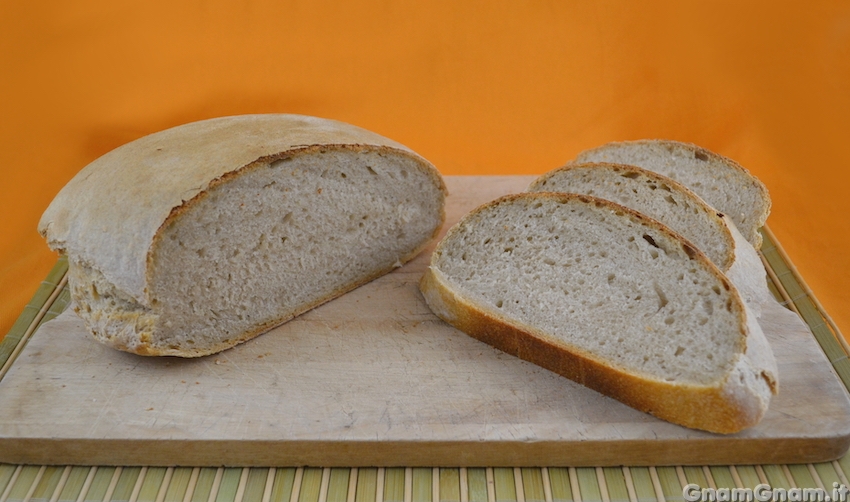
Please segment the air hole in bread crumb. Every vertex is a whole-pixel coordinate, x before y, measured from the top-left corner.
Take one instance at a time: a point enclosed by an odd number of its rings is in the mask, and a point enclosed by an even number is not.
[[[543,259],[543,263],[551,266],[555,265],[555,261],[552,259],[547,257]]]
[[[669,195],[668,195],[664,197],[664,199],[665,201],[673,205],[678,205],[676,201]]]
[[[372,167],[367,165],[366,167],[370,174],[371,173],[373,175],[377,175],[377,173]]]
[[[628,172],[621,175],[622,177],[631,179],[635,179],[639,177],[639,173],[635,172]]]
[[[663,290],[657,283],[653,283],[654,289],[658,298],[658,310],[660,310],[666,306],[669,302],[668,298]]]
[[[672,316],[668,316],[664,321],[666,325],[670,325],[674,323],[675,321],[675,320]]]
[[[607,280],[608,284],[612,284],[615,278],[615,274],[611,273],[609,275],[608,273]]]
[[[642,238],[647,241],[650,245],[656,248],[659,248],[658,244],[655,241],[651,236],[647,234],[643,234]]]
[[[292,212],[288,212],[282,219],[283,224],[284,223],[288,223],[291,221],[292,217]]]
[[[702,317],[698,320],[698,324],[701,326],[704,325],[708,323],[708,318]]]
[[[495,304],[497,308],[502,308],[503,306],[503,300],[498,300]]]

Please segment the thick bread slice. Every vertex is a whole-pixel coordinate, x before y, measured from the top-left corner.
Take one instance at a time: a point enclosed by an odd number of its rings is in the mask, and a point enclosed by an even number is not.
[[[577,163],[564,166],[542,175],[529,186],[528,191],[570,192],[590,195],[612,201],[640,212],[666,225],[692,243],[709,257],[727,276],[738,289],[748,306],[756,316],[760,318],[762,305],[772,299],[766,280],[766,273],[756,251],[740,234],[726,216],[718,212],[685,186],[666,176],[634,166],[608,163]]]
[[[97,339],[116,348],[144,355],[202,356],[224,350],[383,274],[416,256],[439,230],[444,218],[445,185],[435,167],[406,147],[368,131],[339,122],[296,115],[255,115],[220,118],[193,123],[146,136],[116,149],[91,163],[64,187],[44,213],[39,228],[51,247],[69,255],[69,283],[77,310]]]
[[[766,221],[772,204],[765,185],[741,166],[732,160],[695,145],[669,140],[640,140],[638,141],[613,142],[580,153],[572,162],[576,163],[595,162],[606,162],[635,165],[670,177],[688,187],[713,207],[728,216],[744,236],[756,249],[760,248],[762,240],[758,230]]]
[[[665,226],[637,212],[611,202],[584,195],[543,192],[506,196],[478,208],[459,221],[439,244],[420,286],[429,307],[441,318],[475,338],[576,381],[638,409],[678,424],[714,432],[733,433],[760,422],[777,387],[776,364],[766,339],[732,284],[707,257]]]

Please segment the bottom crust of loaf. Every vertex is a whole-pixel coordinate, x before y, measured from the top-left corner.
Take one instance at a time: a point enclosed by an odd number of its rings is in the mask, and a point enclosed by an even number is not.
[[[74,309],[85,323],[90,333],[98,341],[115,349],[143,356],[174,356],[186,358],[202,357],[220,352],[252,339],[300,315],[386,274],[417,256],[427,244],[426,242],[391,266],[382,268],[342,286],[330,294],[315,299],[277,317],[255,324],[252,328],[210,346],[189,348],[174,345],[169,346],[159,343],[158,325],[163,320],[151,309],[140,304],[114,286],[96,269],[69,260],[68,282]]]

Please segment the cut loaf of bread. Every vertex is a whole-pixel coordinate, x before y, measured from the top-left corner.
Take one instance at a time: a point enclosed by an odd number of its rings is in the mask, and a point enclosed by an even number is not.
[[[96,339],[118,349],[143,355],[203,356],[229,348],[393,269],[417,255],[438,231],[444,219],[445,186],[439,173],[431,164],[404,146],[363,129],[334,121],[303,116],[270,114],[219,118],[184,125],[146,136],[110,152],[88,165],[62,189],[43,215],[39,228],[51,247],[68,255],[70,288],[75,307]]]
[[[762,306],[772,299],[766,280],[766,273],[755,249],[747,242],[728,218],[714,209],[693,192],[673,179],[635,166],[606,163],[577,163],[564,166],[542,175],[529,186],[528,191],[568,192],[590,195],[612,201],[640,212],[664,224],[681,235],[706,254],[711,261],[721,269],[738,289],[748,306],[756,316],[760,318]]]
[[[733,433],[760,422],[777,387],[775,358],[759,326],[734,287],[707,257],[665,226],[624,206],[585,195],[545,192],[510,195],[481,206],[463,218],[438,245],[419,287],[433,312],[462,331],[497,348],[548,369],[659,418],[692,428],[722,433]]]
[[[733,160],[692,144],[666,140],[641,140],[637,141],[614,142],[581,152],[572,163],[603,162],[634,165],[662,174],[679,182],[691,189],[711,206],[728,216],[743,235],[756,249],[760,248],[762,239],[758,231],[764,224],[769,214],[771,203],[768,192],[764,184]]]

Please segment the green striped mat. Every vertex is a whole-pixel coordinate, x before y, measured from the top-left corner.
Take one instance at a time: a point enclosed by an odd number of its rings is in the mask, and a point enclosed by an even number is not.
[[[319,467],[255,468],[128,467],[0,465],[0,502],[266,502],[273,501],[296,502],[552,502],[685,501],[683,489],[691,483],[707,490],[717,489],[715,500],[723,500],[723,490],[754,488],[763,483],[774,490],[823,489],[830,496],[835,485],[849,486],[850,454],[836,461],[811,464],[782,465],[605,467],[463,468],[323,468]],[[775,296],[805,320],[845,385],[850,389],[850,350],[837,328],[800,277],[770,231],[765,228],[762,254]],[[4,375],[29,337],[43,323],[61,313],[70,301],[65,282],[67,261],[60,259],[0,345],[0,379]]]

